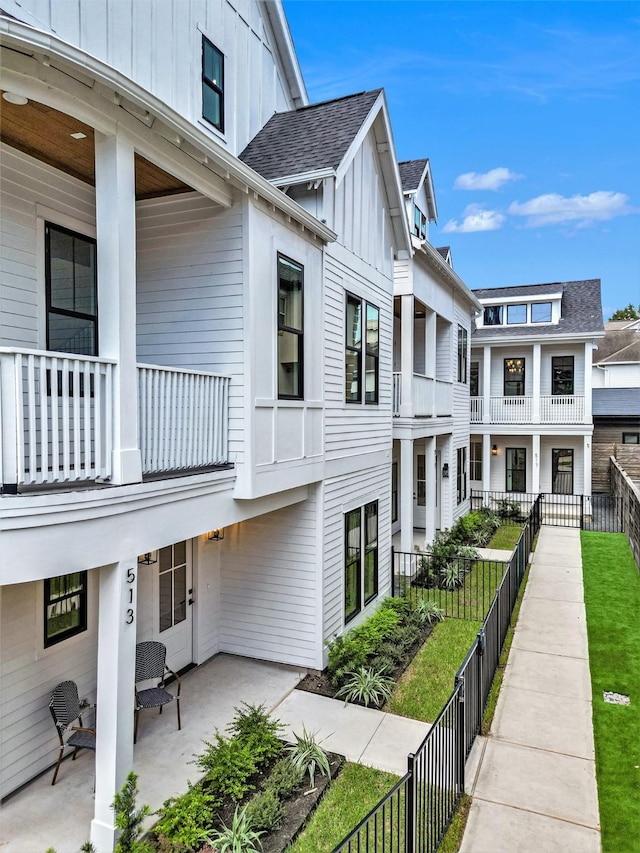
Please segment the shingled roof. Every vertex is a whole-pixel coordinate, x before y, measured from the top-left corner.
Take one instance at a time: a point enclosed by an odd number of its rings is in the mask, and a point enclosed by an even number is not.
[[[476,329],[473,334],[475,339],[489,340],[493,338],[544,337],[560,337],[566,334],[583,334],[602,333],[603,327],[600,288],[600,279],[562,282],[473,290],[474,295],[481,300],[507,301],[509,297],[530,296],[534,299],[562,292],[561,318],[558,324],[542,324],[534,326],[492,326]]]
[[[268,180],[295,175],[302,175],[324,169],[337,169],[382,91],[378,89],[303,107],[287,112],[274,114],[240,154],[240,159]]]
[[[594,416],[640,416],[640,395],[637,388],[593,388],[592,393],[592,412]]]
[[[402,189],[404,193],[414,192],[418,189],[422,180],[426,168],[429,162],[427,157],[422,159],[399,162],[398,165],[401,179]]]

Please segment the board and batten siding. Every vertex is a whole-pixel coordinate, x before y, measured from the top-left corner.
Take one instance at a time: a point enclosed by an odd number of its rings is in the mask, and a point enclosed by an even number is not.
[[[345,545],[344,518],[347,511],[360,507],[374,500],[378,500],[378,596],[347,627],[352,627],[362,620],[362,615],[373,611],[384,597],[391,594],[391,457],[388,463],[370,468],[355,475],[350,473],[327,479],[323,485],[323,538],[324,562],[323,585],[323,641],[328,643],[344,631],[344,579]]]
[[[229,449],[234,461],[241,461],[244,423],[243,280],[243,220],[239,205],[231,210],[223,210],[196,192],[156,200],[139,202],[137,206],[137,354],[140,362],[223,374],[232,378],[229,399]]]
[[[322,562],[318,531],[320,525],[315,490],[310,490],[310,496],[302,503],[249,520],[225,529],[225,540],[221,542],[219,651],[305,667],[322,668],[322,645],[319,628]]]
[[[276,111],[286,111],[294,106],[280,61],[276,54],[270,29],[256,0],[171,0],[164,2],[149,0],[66,0],[60,3],[38,0],[5,0],[3,8],[18,19],[50,32],[115,68],[190,121],[197,124],[237,155]],[[203,33],[225,56],[224,76],[225,126],[223,135],[202,119],[201,63]]]
[[[93,234],[95,227],[95,194],[92,187],[5,144],[0,143],[0,263],[0,345],[45,349],[44,220]]]
[[[0,590],[0,679],[2,686],[0,701],[0,797],[4,797],[42,771],[53,765],[57,759],[59,743],[48,707],[51,692],[60,681],[70,679],[77,682],[80,697],[88,697],[95,703],[97,644],[97,617],[98,573],[89,571],[88,576],[87,631],[45,649],[43,645],[44,619],[44,602],[43,581],[3,586]],[[93,726],[93,715],[90,711],[83,722]]]

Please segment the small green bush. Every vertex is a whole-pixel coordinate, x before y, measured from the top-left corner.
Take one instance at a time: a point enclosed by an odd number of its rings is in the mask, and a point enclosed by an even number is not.
[[[268,788],[254,795],[254,796],[247,805],[246,810],[247,819],[253,829],[259,831],[270,832],[278,828],[282,825],[284,814],[284,807],[280,800],[272,788]]]
[[[153,831],[159,836],[163,836],[171,843],[169,849],[173,850],[178,845],[183,845],[182,849],[191,851],[200,848],[207,839],[212,827],[212,812],[220,805],[221,801],[210,789],[206,789],[201,785],[193,785],[189,782],[187,792],[177,797],[172,797],[166,800],[158,812],[160,819]]]
[[[362,667],[347,678],[343,686],[336,694],[336,698],[341,697],[345,699],[345,703],[350,702],[361,702],[367,707],[372,704],[379,706],[390,697],[395,681],[382,673],[371,668]]]
[[[302,783],[304,776],[304,772],[294,766],[288,757],[283,757],[275,764],[267,781],[266,789],[272,789],[276,796],[282,800],[290,799]]]
[[[452,590],[458,588],[463,584],[465,575],[465,562],[457,559],[450,559],[442,568],[439,575],[439,584],[443,589]]]
[[[398,647],[405,651],[408,649],[420,638],[421,634],[420,629],[414,625],[410,624],[406,624],[398,628],[394,636],[394,641]]]
[[[283,749],[283,745],[280,739],[283,729],[282,724],[277,720],[271,718],[264,705],[256,706],[243,703],[241,707],[235,709],[236,713],[234,718],[227,728],[228,732],[235,738],[251,746],[255,763],[258,766],[267,763],[280,755]]]
[[[222,798],[226,796],[237,802],[254,787],[248,780],[256,773],[257,768],[252,745],[238,738],[228,739],[216,732],[215,737],[215,743],[205,742],[206,749],[204,753],[196,758],[196,765],[207,774],[207,780],[214,794]]]
[[[404,658],[404,648],[394,640],[388,640],[379,647],[379,656],[388,657],[393,660],[395,666]]]
[[[381,607],[359,626],[336,638],[329,646],[328,669],[334,686],[340,687],[349,673],[367,665],[368,658],[376,653],[380,645],[387,639],[393,636],[400,620],[399,606],[393,606]]]
[[[115,795],[112,806],[114,811],[114,823],[119,832],[119,836],[115,846],[115,853],[150,853],[152,847],[145,841],[140,841],[141,827],[144,820],[150,813],[150,807],[145,804],[140,809],[136,809],[137,789],[137,775],[130,770],[122,787]]]
[[[308,772],[311,789],[314,785],[315,774],[318,769],[330,777],[330,767],[328,757],[325,751],[316,740],[315,733],[309,733],[303,725],[303,734],[299,735],[294,732],[295,744],[291,744],[286,747],[289,757],[294,767],[305,776]]]
[[[376,671],[389,676],[396,668],[399,662],[394,657],[384,654],[380,654],[371,658],[371,667]]]
[[[421,599],[416,605],[415,613],[421,620],[423,624],[429,624],[431,625],[444,619],[444,611],[437,606],[435,602],[428,599]]]

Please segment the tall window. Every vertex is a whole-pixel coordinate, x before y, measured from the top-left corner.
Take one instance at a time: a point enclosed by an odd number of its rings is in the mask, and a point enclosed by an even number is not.
[[[552,492],[558,494],[573,494],[573,449],[552,449]]]
[[[378,591],[378,502],[374,501],[363,506],[345,513],[345,624],[355,617],[360,610],[376,596]]]
[[[379,391],[379,308],[347,293],[345,318],[345,398],[347,402],[362,402],[363,396],[362,369],[364,357],[364,402],[377,404]],[[365,322],[364,351],[363,350],[363,317]]]
[[[416,455],[416,506],[426,506],[426,456],[423,452]]]
[[[456,484],[457,504],[462,503],[467,497],[467,447],[457,448]]]
[[[302,399],[304,391],[303,386],[303,351],[304,347],[303,330],[303,267],[282,255],[278,255],[278,399]]]
[[[86,630],[87,626],[87,571],[83,571],[46,579],[44,583],[44,646],[48,647]]]
[[[458,325],[458,339],[457,368],[458,366],[457,376],[458,382],[466,383],[468,378],[468,372],[467,368],[468,358],[468,334],[466,329]]]
[[[392,522],[396,522],[398,519],[398,462],[392,462],[392,475],[391,498],[391,518]]]
[[[552,359],[552,395],[574,395],[574,356],[554,356]]]
[[[414,219],[413,234],[420,239],[425,240],[427,237],[427,219],[418,206],[414,205]]]
[[[506,448],[506,491],[511,492],[526,492],[526,448]]]
[[[202,44],[202,116],[220,131],[224,131],[224,55],[203,35]]]
[[[508,358],[504,360],[504,396],[523,396],[525,393],[525,360],[521,358]]]
[[[470,444],[470,479],[473,481],[482,481],[482,472],[483,459],[482,452],[482,442],[472,442]]]
[[[479,362],[473,360],[470,365],[470,396],[475,397],[479,396]]]
[[[47,338],[46,345],[48,350],[94,356],[98,354],[97,284],[96,240],[50,223],[45,223],[45,274],[46,284]]]

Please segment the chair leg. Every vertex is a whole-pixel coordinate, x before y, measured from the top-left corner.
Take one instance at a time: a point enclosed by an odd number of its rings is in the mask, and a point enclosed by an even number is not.
[[[63,747],[61,747],[59,751],[58,761],[57,762],[52,782],[52,786],[55,785],[59,769],[63,755]]]
[[[74,762],[77,756],[78,748],[76,747],[73,752],[72,759]]]
[[[178,717],[178,730],[181,730],[181,723],[180,706],[180,702],[179,697],[176,697],[177,719]]]

